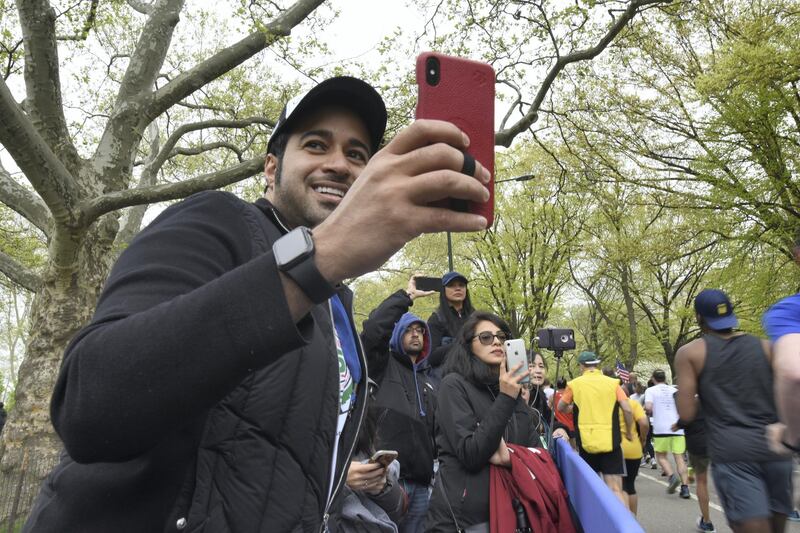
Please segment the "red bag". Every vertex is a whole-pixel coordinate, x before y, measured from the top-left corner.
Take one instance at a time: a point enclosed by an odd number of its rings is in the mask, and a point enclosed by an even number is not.
[[[518,500],[523,507],[532,531],[539,533],[575,533],[576,529],[573,522],[568,503],[567,494],[559,473],[549,453],[543,449],[529,449],[518,445],[508,444],[511,468],[490,465],[490,527],[492,533],[513,533],[517,526],[516,512],[512,503],[513,498]]]

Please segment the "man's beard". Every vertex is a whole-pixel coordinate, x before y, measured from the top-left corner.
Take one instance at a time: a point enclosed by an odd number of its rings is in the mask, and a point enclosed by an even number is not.
[[[421,346],[420,348],[405,348],[406,355],[413,356],[417,356],[421,355],[422,351],[423,351]]]

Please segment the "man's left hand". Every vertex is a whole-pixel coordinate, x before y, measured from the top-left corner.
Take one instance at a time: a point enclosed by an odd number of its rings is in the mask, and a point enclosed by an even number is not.
[[[776,454],[784,456],[790,456],[794,453],[792,450],[783,445],[782,440],[784,436],[786,428],[786,425],[780,422],[774,423],[766,426],[766,435],[769,449]]]

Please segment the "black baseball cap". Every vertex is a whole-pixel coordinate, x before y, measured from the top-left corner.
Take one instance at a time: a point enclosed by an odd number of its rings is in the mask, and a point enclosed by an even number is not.
[[[370,85],[362,80],[347,76],[339,76],[322,81],[311,89],[292,98],[285,105],[272,131],[268,144],[267,153],[271,151],[273,141],[277,135],[285,131],[305,113],[317,106],[334,104],[346,107],[354,112],[365,122],[370,138],[370,146],[373,155],[378,150],[382,141],[387,121],[387,113],[385,105],[379,93]]]
[[[734,313],[733,306],[728,297],[724,292],[718,289],[705,289],[698,294],[694,301],[694,308],[697,314],[701,316],[706,324],[713,330],[723,330],[738,327],[738,319]]]

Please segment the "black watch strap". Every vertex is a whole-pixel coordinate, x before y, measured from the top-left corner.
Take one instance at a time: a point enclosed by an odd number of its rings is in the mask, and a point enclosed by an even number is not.
[[[788,449],[795,453],[800,453],[800,446],[796,445],[792,445],[788,443],[784,440],[781,440],[781,444]]]
[[[315,304],[323,303],[336,293],[336,287],[330,284],[319,271],[315,263],[313,254],[296,265],[284,271],[301,289],[310,300]]]

